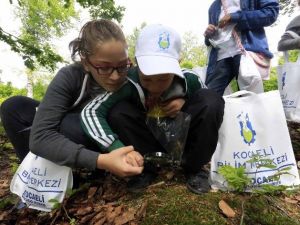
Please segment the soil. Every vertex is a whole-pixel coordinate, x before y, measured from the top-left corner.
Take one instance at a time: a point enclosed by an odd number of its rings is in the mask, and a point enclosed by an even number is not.
[[[32,225],[39,224],[95,224],[99,225],[104,224],[119,224],[117,225],[127,224],[132,225],[141,223],[146,215],[147,201],[141,201],[133,204],[129,201],[132,196],[126,193],[125,180],[118,180],[114,177],[109,175],[104,179],[97,179],[91,174],[86,171],[77,171],[76,176],[80,187],[77,192],[69,197],[56,209],[50,213],[46,213],[26,208],[18,209],[19,201],[18,197],[9,191],[9,187],[12,176],[19,163],[6,137],[2,135],[0,138],[0,193],[0,224],[20,224],[24,225],[28,224]],[[300,124],[288,122],[291,139],[297,161],[300,161]],[[168,174],[166,179],[172,179],[174,174]],[[102,182],[97,182],[97,180],[102,180]],[[158,182],[157,186],[161,185]]]

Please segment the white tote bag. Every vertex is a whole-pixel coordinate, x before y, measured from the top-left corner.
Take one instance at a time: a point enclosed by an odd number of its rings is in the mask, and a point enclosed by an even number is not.
[[[50,161],[29,152],[20,165],[17,170],[13,177],[10,185],[10,189],[12,193],[17,194],[26,205],[30,208],[48,212],[52,209],[55,202],[61,203],[63,200],[67,190],[72,188],[73,184],[73,180],[72,169],[68,167],[58,165]],[[49,201],[53,199],[56,201]]]
[[[250,91],[256,93],[262,93],[264,92],[262,79],[258,69],[253,59],[247,51],[245,51],[245,53],[241,55],[240,65],[239,70],[238,80],[237,80],[240,90],[245,90]]]
[[[228,187],[222,175],[218,174],[218,167],[225,165],[229,165],[236,168],[244,166],[246,170],[246,173],[251,180],[251,185],[245,189],[250,192],[253,188],[256,188],[263,184],[280,185],[292,186],[300,184],[299,176],[287,125],[286,122],[280,96],[278,91],[272,91],[260,94],[244,91],[240,91],[224,97],[225,103],[225,108],[223,122],[219,131],[219,138],[217,148],[211,160],[211,176],[212,188],[228,190]],[[266,159],[271,159],[276,167],[275,169],[271,169],[263,167],[257,168],[255,164],[248,162],[254,155],[258,155]],[[288,167],[292,167],[289,171],[290,175],[285,174],[281,176],[279,182],[268,178],[275,174],[279,169],[283,169]]]
[[[280,92],[285,113],[286,117],[286,119],[291,121],[298,122],[300,123],[300,56],[298,56],[297,62],[289,62],[288,59],[288,55],[286,51],[285,54],[285,62],[282,66],[278,66],[277,68],[278,76],[278,88]]]

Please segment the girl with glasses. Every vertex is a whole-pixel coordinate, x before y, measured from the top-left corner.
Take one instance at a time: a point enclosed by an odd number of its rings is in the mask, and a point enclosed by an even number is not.
[[[69,44],[74,63],[60,69],[50,84],[42,102],[37,101],[23,96],[17,96],[7,99],[1,106],[1,119],[7,135],[13,146],[21,162],[30,150],[37,155],[61,165],[85,168],[92,170],[103,169],[119,176],[128,176],[140,174],[143,169],[143,157],[130,146],[119,148],[110,153],[106,151],[100,153],[100,149],[85,136],[80,124],[80,113],[86,104],[97,96],[101,95],[105,96],[119,89],[126,81],[127,72],[129,65],[126,40],[122,31],[116,24],[109,20],[101,19],[87,22],[82,28],[78,37]],[[127,160],[129,154],[131,161]]]

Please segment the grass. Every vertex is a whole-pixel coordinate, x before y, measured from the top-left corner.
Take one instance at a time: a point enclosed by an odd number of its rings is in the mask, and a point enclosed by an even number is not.
[[[220,198],[219,194],[211,193],[201,196],[193,194],[187,191],[186,187],[182,185],[180,186],[176,186],[165,188],[160,189],[150,195],[148,202],[149,204],[147,210],[146,218],[140,223],[144,225],[161,224],[175,224],[179,225],[188,224],[228,224],[225,219],[220,213],[218,207],[218,202]]]
[[[198,224],[209,225],[240,225],[241,216],[244,213],[243,225],[256,225],[260,224],[269,225],[300,225],[300,213],[299,206],[284,202],[283,196],[272,196],[252,194],[247,193],[239,194],[220,192],[212,192],[201,195],[196,195],[188,191],[183,183],[174,183],[170,185],[165,185],[161,187],[149,190],[143,194],[133,195],[127,200],[130,205],[135,205],[147,201],[148,203],[146,216],[141,223],[141,225],[165,225],[169,224],[184,225]],[[222,213],[218,206],[219,200],[225,200],[236,213],[235,218],[226,218]],[[242,211],[242,204],[244,204],[244,211]]]

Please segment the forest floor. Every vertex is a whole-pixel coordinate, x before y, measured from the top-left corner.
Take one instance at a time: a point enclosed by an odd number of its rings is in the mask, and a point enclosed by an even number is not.
[[[65,199],[60,207],[48,213],[26,208],[17,209],[19,198],[8,190],[12,176],[18,165],[18,161],[6,137],[1,134],[0,142],[0,224],[18,224],[22,225],[51,224],[94,224],[98,225],[107,224],[121,225],[125,224],[132,225],[138,224],[153,225],[193,224],[230,225],[257,225],[261,224],[268,225],[300,225],[300,191],[284,192],[278,195],[262,195],[246,193],[241,194],[217,191],[201,195],[192,194],[186,189],[183,176],[181,171],[163,170],[155,183],[141,193],[134,194],[126,192],[126,180],[119,180],[109,175],[102,179],[90,179],[88,171],[81,171],[76,174],[80,177],[79,187],[72,195]],[[300,161],[300,124],[294,123],[288,123],[291,138],[296,159]],[[229,205],[224,207],[221,202],[225,202]]]

